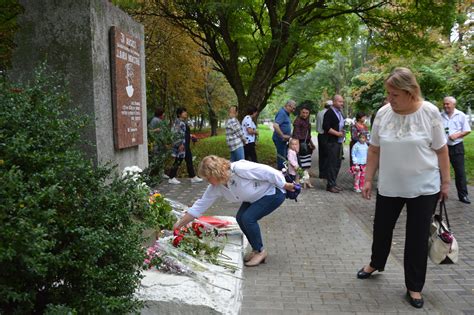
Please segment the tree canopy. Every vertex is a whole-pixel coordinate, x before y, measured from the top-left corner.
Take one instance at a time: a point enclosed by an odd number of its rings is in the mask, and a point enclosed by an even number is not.
[[[295,75],[312,66],[318,61],[331,58],[331,53],[353,37],[362,23],[370,32],[371,47],[397,54],[412,54],[428,53],[434,44],[427,31],[437,29],[447,34],[452,27],[455,17],[455,1],[409,0],[384,0],[372,1],[362,0],[306,1],[290,0],[286,1],[256,0],[199,1],[191,0],[154,0],[154,11],[167,17],[173,23],[186,30],[201,48],[203,53],[214,60],[216,69],[224,75],[235,92],[241,113],[252,104],[262,111],[274,89]]]

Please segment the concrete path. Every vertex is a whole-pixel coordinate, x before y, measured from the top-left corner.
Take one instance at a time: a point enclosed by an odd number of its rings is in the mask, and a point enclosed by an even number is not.
[[[369,262],[372,237],[372,226],[375,200],[365,201],[359,194],[352,191],[352,182],[346,158],[340,171],[338,183],[345,189],[342,193],[336,194],[325,191],[325,182],[319,179],[313,179],[316,188],[304,190],[296,202],[288,200],[275,212],[261,221],[264,243],[269,255],[265,264],[252,268],[245,268],[244,275],[242,314],[409,314],[474,314],[474,207],[457,201],[455,188],[453,184],[447,206],[450,222],[460,245],[460,262],[455,265],[435,265],[429,260],[427,278],[423,294],[426,303],[422,310],[413,309],[405,299],[405,290],[403,270],[403,256],[405,215],[403,211],[395,229],[392,250],[385,271],[365,280],[356,279],[356,271]],[[189,179],[182,179],[182,185],[169,185],[166,181],[158,188],[164,195],[190,205],[205,191],[206,183],[191,184]],[[207,214],[235,215],[238,205],[222,200],[211,208]],[[474,186],[469,188],[471,199],[474,199]],[[318,165],[314,156],[312,165]]]

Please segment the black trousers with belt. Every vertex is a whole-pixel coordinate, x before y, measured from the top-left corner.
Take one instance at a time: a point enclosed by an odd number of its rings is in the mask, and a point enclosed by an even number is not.
[[[406,235],[404,253],[404,263],[405,283],[408,290],[416,292],[421,292],[425,282],[427,266],[428,248],[428,241],[432,216],[436,208],[439,193],[421,196],[413,198],[388,197],[377,194],[373,231],[373,236],[372,253],[370,266],[380,271],[384,270],[387,259],[390,252],[392,241],[393,231],[403,206],[407,207]]]
[[[468,196],[467,184],[465,172],[464,161],[464,147],[463,142],[457,144],[452,146],[448,146],[449,154],[450,161],[454,171],[455,177],[455,182],[459,200],[460,199]]]
[[[331,188],[337,185],[336,181],[341,165],[341,153],[342,143],[334,142],[327,142],[327,154],[326,169],[327,189]]]
[[[326,178],[327,162],[327,136],[324,134],[318,134],[317,138],[318,144],[318,153],[319,178]]]

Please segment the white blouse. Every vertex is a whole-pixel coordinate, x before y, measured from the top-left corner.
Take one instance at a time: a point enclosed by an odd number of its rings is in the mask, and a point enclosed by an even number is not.
[[[439,193],[441,181],[437,155],[435,151],[443,147],[446,143],[446,139],[441,116],[437,107],[425,100],[416,112],[406,115],[401,115],[394,112],[389,103],[381,108],[377,113],[372,130],[371,144],[380,148],[378,190],[381,195],[389,197],[398,197],[411,198]]]
[[[247,140],[247,143],[251,143],[255,142],[255,134],[249,134],[247,128],[250,128],[254,130],[255,131],[256,130],[256,126],[251,116],[250,115],[246,115],[242,121],[242,128],[244,135]]]
[[[196,218],[200,216],[218,199],[222,197],[231,202],[247,202],[252,203],[267,195],[272,195],[276,193],[276,188],[285,193],[285,187],[286,181],[283,173],[267,165],[260,164],[244,160],[240,160],[235,162],[231,163],[231,177],[227,183],[227,187],[223,185],[209,185],[201,198],[196,201],[187,212],[191,215]]]

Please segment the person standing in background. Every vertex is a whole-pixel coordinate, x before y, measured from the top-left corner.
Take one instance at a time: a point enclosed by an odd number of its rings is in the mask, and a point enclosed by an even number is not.
[[[358,142],[359,142],[359,136],[363,133],[366,137],[366,142],[370,141],[369,140],[369,131],[368,127],[365,122],[367,117],[365,113],[361,112],[358,112],[355,117],[355,121],[354,123],[351,127],[351,139],[349,148],[350,156],[350,167],[354,166],[353,165],[352,154],[352,149],[354,145]]]
[[[324,116],[326,112],[333,104],[332,100],[328,100],[322,110],[318,112],[316,120],[316,129],[318,133],[317,141],[318,143],[318,158],[319,174],[319,178],[326,179],[327,157],[327,136],[324,132],[323,125]]]
[[[459,200],[464,203],[469,204],[471,203],[468,197],[467,183],[466,179],[464,163],[464,149],[463,138],[469,134],[471,130],[467,117],[464,113],[455,108],[456,106],[456,99],[451,96],[446,96],[443,101],[444,110],[441,114],[446,134],[450,161],[454,170],[455,178],[455,182]]]
[[[344,127],[345,121],[342,113],[342,109],[345,101],[341,95],[335,95],[333,98],[333,106],[329,109],[328,109],[324,115],[323,126],[324,132],[327,136],[327,163],[326,172],[327,186],[326,190],[332,193],[339,193],[343,189],[336,185],[337,178],[341,165],[342,156],[341,155],[342,146],[345,138],[345,132]]]
[[[232,105],[229,109],[228,114],[229,118],[226,122],[225,128],[226,130],[226,142],[229,147],[230,151],[230,161],[233,162],[244,159],[244,147],[243,147],[246,142],[242,129],[240,124],[236,118],[237,114],[237,107]]]
[[[155,111],[154,116],[150,121],[148,127],[149,131],[152,132],[156,133],[160,132],[160,126],[164,119],[165,114],[163,109],[162,107],[158,107]]]
[[[366,142],[367,138],[365,134],[361,133],[359,136],[359,141],[355,143],[352,149],[351,154],[351,160],[353,161],[353,165],[351,167],[351,171],[354,176],[354,192],[360,193],[364,185],[365,177],[365,171],[367,162],[368,146]]]
[[[291,123],[290,114],[295,111],[296,107],[296,102],[293,100],[288,100],[284,106],[278,112],[275,118],[273,125],[274,130],[273,134],[272,139],[275,145],[277,153],[277,169],[280,170],[284,167],[284,162],[287,156],[287,143],[291,136]]]
[[[191,179],[191,183],[198,183],[204,181],[196,175],[193,164],[192,153],[190,148],[191,136],[190,129],[187,120],[188,116],[186,108],[182,107],[178,107],[176,112],[177,116],[173,128],[173,132],[177,135],[176,140],[173,145],[172,156],[175,157],[175,161],[170,171],[169,175],[170,179],[167,181],[171,184],[180,184],[181,182],[176,179],[177,171],[183,160],[185,160],[188,174]]]
[[[298,157],[299,163],[302,169],[307,171],[311,168],[312,156],[313,151],[315,147],[312,141],[311,134],[310,109],[307,105],[303,105],[300,109],[298,117],[294,120],[293,125],[293,133],[292,137],[299,141],[299,148]],[[307,185],[310,189],[312,186],[311,184],[308,179]]]
[[[255,122],[254,122],[258,114],[257,108],[254,106],[250,106],[247,111],[247,114],[242,121],[242,130],[247,143],[244,146],[244,152],[246,160],[258,163],[257,155],[256,150],[256,139],[258,135],[258,131]]]

